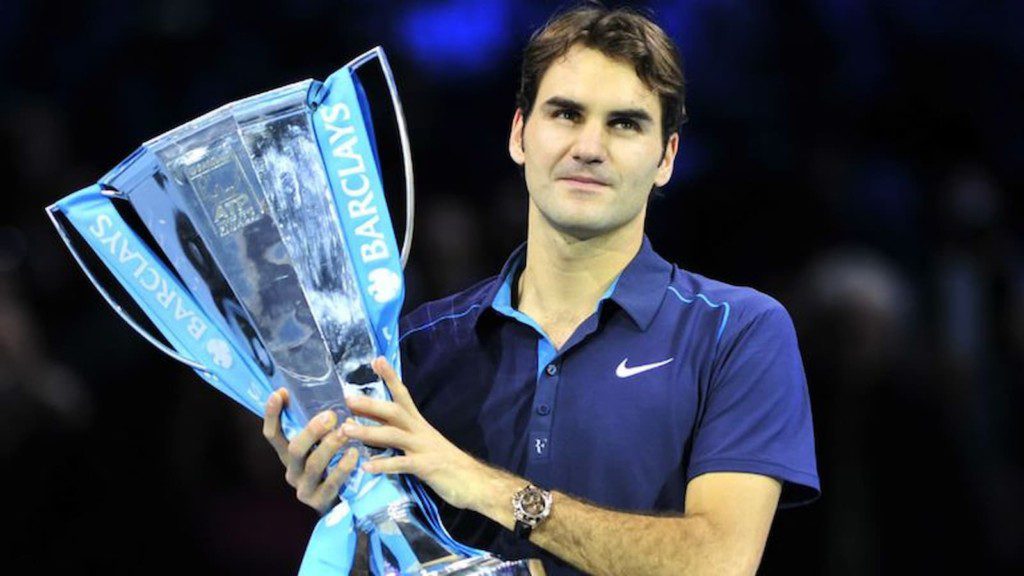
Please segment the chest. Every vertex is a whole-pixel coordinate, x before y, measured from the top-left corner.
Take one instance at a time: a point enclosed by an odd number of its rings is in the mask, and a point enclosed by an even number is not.
[[[552,399],[552,417],[549,428],[534,419],[527,427],[550,431],[550,459],[565,464],[569,471],[606,477],[617,476],[621,467],[626,466],[638,473],[660,475],[681,462],[698,413],[701,383],[700,367],[682,351],[666,342],[661,342],[637,334],[612,340],[596,339],[555,359],[557,373],[551,377],[545,370],[535,385],[534,398]],[[542,456],[534,449],[529,456],[536,461]]]
[[[561,351],[543,365],[538,365],[538,339],[514,324],[461,358],[462,371],[429,377],[433,384],[453,391],[446,402],[423,405],[424,413],[447,437],[479,457],[549,487],[558,488],[610,505],[632,508],[655,508],[666,484],[682,493],[683,477],[690,439],[698,414],[705,376],[702,363],[689,346],[673,337],[644,332],[624,326],[609,326]]]

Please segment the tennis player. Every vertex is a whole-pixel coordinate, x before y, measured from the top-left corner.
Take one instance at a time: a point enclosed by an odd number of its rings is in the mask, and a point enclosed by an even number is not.
[[[540,557],[549,574],[755,574],[777,507],[811,501],[819,490],[807,387],[792,321],[779,302],[753,289],[728,285],[679,268],[659,257],[643,233],[652,191],[669,181],[679,146],[679,129],[685,117],[683,75],[676,48],[663,31],[644,14],[589,4],[558,14],[533,36],[525,50],[520,89],[507,147],[512,160],[523,169],[529,201],[527,239],[498,274],[464,291],[419,307],[402,320],[403,383],[381,357],[373,365],[392,391],[393,404],[360,397],[348,400],[353,412],[381,421],[376,427],[336,422],[328,411],[289,442],[280,433],[279,416],[288,394],[281,390],[268,401],[263,432],[287,468],[286,477],[304,504],[326,511],[356,462],[352,450],[326,478],[326,464],[347,438],[402,450],[402,455],[362,463],[369,472],[415,474],[440,497],[444,521],[456,538],[510,558]]]

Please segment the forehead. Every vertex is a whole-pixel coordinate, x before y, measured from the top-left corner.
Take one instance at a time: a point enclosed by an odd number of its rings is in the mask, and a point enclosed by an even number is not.
[[[589,108],[602,109],[642,108],[648,111],[654,119],[660,117],[660,99],[637,75],[632,64],[627,61],[611,58],[597,50],[577,44],[571,47],[564,56],[555,59],[544,74],[538,87],[536,102],[541,105],[550,98],[556,96],[580,102]]]

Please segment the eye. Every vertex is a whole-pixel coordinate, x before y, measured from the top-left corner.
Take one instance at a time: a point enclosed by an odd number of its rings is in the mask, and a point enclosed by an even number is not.
[[[572,122],[577,122],[582,118],[582,114],[577,110],[570,108],[561,108],[556,110],[552,113],[552,117],[556,119],[565,120]]]
[[[610,123],[612,127],[636,132],[641,132],[641,125],[635,120],[628,118],[615,118]]]

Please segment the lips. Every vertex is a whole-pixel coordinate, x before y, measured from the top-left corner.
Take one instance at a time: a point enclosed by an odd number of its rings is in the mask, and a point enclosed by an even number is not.
[[[560,179],[571,183],[594,186],[606,186],[608,185],[606,181],[587,175],[572,175],[561,177]]]

